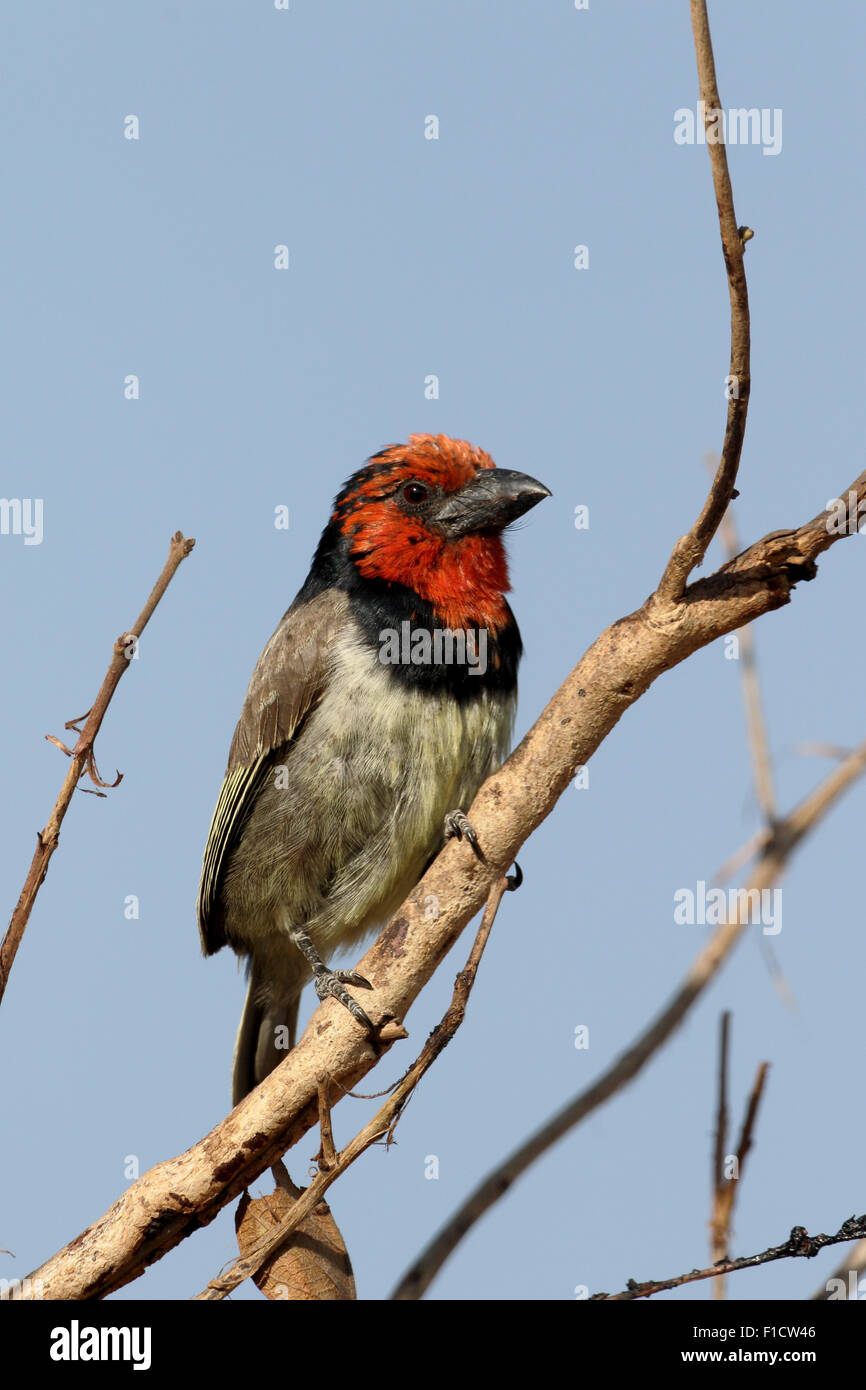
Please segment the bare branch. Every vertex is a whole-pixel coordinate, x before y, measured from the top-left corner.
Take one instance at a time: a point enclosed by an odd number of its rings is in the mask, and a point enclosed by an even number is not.
[[[814,741],[796,745],[794,751],[802,756],[816,756],[837,759],[842,759],[848,756],[850,752],[850,748],[819,741]]]
[[[716,1131],[713,1168],[714,1185],[716,1189],[720,1188],[724,1179],[724,1156],[726,1143],[728,1119],[728,1071],[729,1055],[730,1011],[725,1011],[722,1015],[720,1025],[718,1094]]]
[[[843,1224],[835,1235],[820,1234],[810,1237],[805,1228],[797,1226],[793,1228],[787,1242],[752,1256],[723,1261],[701,1270],[694,1270],[664,1281],[650,1281],[640,1284],[630,1280],[625,1291],[612,1295],[601,1293],[592,1296],[595,1301],[628,1301],[646,1297],[693,1282],[754,1267],[784,1258],[811,1258],[828,1246],[860,1238],[866,1235],[866,1214],[859,1217],[852,1217]]]
[[[740,668],[746,712],[746,719],[756,796],[764,821],[772,827],[777,809],[768,739],[757,669],[756,649],[751,626],[745,626],[739,634]],[[741,549],[732,507],[729,506],[722,519],[720,531],[723,546],[729,559],[734,559]],[[708,463],[713,463],[710,455]]]
[[[318,1162],[321,1171],[331,1170],[335,1165],[337,1160],[337,1151],[334,1143],[331,1117],[330,1094],[330,1079],[326,1077],[319,1080],[319,1125],[321,1141]]]
[[[720,885],[731,880],[766,847],[772,837],[772,832],[766,828],[762,828],[732,854],[714,874],[712,882],[716,885]]]
[[[768,1062],[760,1064],[750,1097],[737,1151],[735,1173],[725,1179],[721,1166],[717,1167],[717,1175],[711,1224],[711,1251],[716,1265],[728,1259],[732,1215],[744,1169],[745,1159],[750,1149],[759,1106],[768,1070]],[[720,1273],[713,1282],[713,1296],[716,1300],[725,1298],[725,1273]],[[727,1036],[723,1043],[727,1047]]]
[[[738,1169],[741,1175],[743,1170],[746,1157],[752,1146],[754,1129],[769,1066],[768,1062],[762,1062],[759,1066],[750,1096],[746,1115],[741,1133],[737,1154]]]
[[[765,826],[755,837],[759,842],[770,836],[776,821],[777,809],[769,744],[757,668],[756,646],[750,624],[740,631],[741,676],[746,715],[746,721],[756,796]],[[762,952],[775,989],[785,1007],[796,1010],[796,1000],[769,939],[761,937]],[[729,559],[735,558],[740,548],[732,507],[728,507],[721,524],[721,538]],[[738,855],[734,855],[716,876],[721,880],[728,874],[736,873],[741,865]],[[723,1279],[714,1284],[714,1290],[723,1286]],[[746,863],[753,856],[744,852]],[[711,455],[707,462],[712,465]]]
[[[93,747],[106,711],[121,678],[128,667],[133,641],[141,635],[179,565],[194,547],[195,541],[177,532],[171,539],[169,554],[162,571],[133,627],[115,641],[111,662],[95,701],[87,716],[85,725],[74,748],[70,750],[53,736],[46,736],[71,758],[70,764],[60,792],[46,827],[38,836],[37,845],[25,883],[0,948],[0,1002],[3,997],[13,963],[40,887],[46,876],[50,860],[58,844],[60,828],[82,774],[87,771],[97,786],[116,785],[102,782],[95,765]],[[74,729],[78,721],[72,720],[65,727]]]
[[[691,529],[677,541],[659,586],[659,595],[672,601],[681,597],[692,570],[700,564],[734,494],[746,423],[750,386],[750,323],[747,286],[743,259],[745,239],[738,228],[724,140],[719,140],[718,114],[721,110],[707,10],[706,0],[690,0],[693,33],[709,153],[731,306],[731,338],[727,422],[719,467],[702,511]]]
[[[728,1067],[729,1061],[730,1011],[723,1011],[720,1023],[717,1115],[713,1162],[713,1206],[711,1220],[711,1254],[716,1261],[726,1256],[727,1231],[721,1220],[723,1194],[725,1186],[724,1163],[728,1122]],[[724,1287],[722,1279],[716,1279],[713,1288],[713,1298],[722,1298]]]

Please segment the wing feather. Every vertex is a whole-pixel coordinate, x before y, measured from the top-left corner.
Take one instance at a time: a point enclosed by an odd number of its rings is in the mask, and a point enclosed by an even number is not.
[[[277,754],[297,736],[305,720],[322,695],[326,685],[333,645],[349,611],[346,594],[328,589],[309,600],[295,602],[284,617],[258,659],[232,741],[226,773],[215,808],[204,853],[197,908],[203,953],[215,952],[227,942],[220,904],[220,889],[223,870],[242,833],[243,828]]]

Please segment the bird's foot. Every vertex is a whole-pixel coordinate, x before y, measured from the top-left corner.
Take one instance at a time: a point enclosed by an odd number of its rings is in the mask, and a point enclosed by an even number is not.
[[[373,989],[372,984],[357,972],[349,970],[333,970],[323,965],[314,970],[314,987],[318,998],[323,1001],[331,996],[344,1005],[358,1023],[370,1032],[374,1032],[374,1025],[364,1010],[349,993],[345,986],[350,985],[361,988]]]
[[[459,808],[445,815],[444,826],[445,840],[455,837],[461,840],[465,839],[477,857],[483,862],[484,858],[475,830],[465,813]]]

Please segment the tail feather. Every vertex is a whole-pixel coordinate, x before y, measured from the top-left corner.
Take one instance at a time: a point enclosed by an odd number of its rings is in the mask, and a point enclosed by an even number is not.
[[[283,1061],[296,1040],[299,994],[289,999],[269,1000],[264,995],[254,973],[251,977],[235,1043],[232,1078],[232,1105],[236,1105]]]

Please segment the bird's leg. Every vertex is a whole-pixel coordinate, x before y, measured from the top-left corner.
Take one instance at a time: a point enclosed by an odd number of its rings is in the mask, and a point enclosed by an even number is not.
[[[481,849],[476,832],[465,813],[459,808],[445,815],[444,826],[444,834],[446,840],[455,836],[461,840],[465,839],[469,844],[478,858],[484,863],[484,855]]]
[[[332,970],[324,964],[309,935],[303,927],[291,926],[289,930],[290,939],[303,955],[312,969],[315,990],[320,1001],[332,996],[343,1004],[359,1024],[371,1032],[375,1031],[373,1023],[363,1009],[345,989],[346,984],[371,990],[373,985],[356,971]]]

